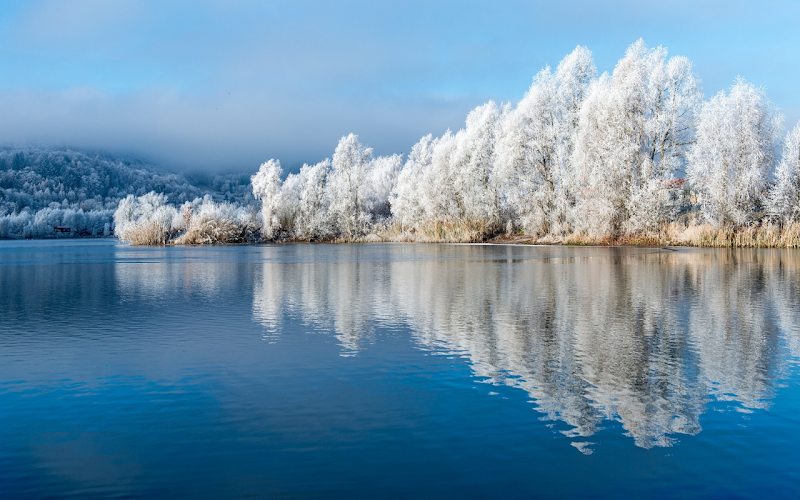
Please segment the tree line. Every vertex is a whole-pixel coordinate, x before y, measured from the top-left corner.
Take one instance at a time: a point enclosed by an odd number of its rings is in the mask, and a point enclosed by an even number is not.
[[[731,86],[706,100],[691,62],[683,56],[669,57],[665,47],[648,48],[641,39],[630,46],[611,72],[598,75],[590,50],[579,46],[553,69],[546,67],[536,74],[525,96],[515,104],[483,103],[468,114],[464,128],[435,137],[427,135],[414,145],[405,161],[400,155],[376,156],[352,134],[342,137],[332,157],[284,176],[278,160],[267,160],[252,178],[253,196],[262,203],[256,222],[262,239],[418,239],[425,235],[444,240],[484,238],[506,233],[558,240],[577,235],[614,238],[658,232],[669,224],[733,230],[769,223],[779,228],[794,225],[800,217],[800,124],[783,137],[783,117],[762,89],[738,77]],[[159,239],[165,241],[188,230],[187,218],[170,217],[176,224],[160,223]],[[118,210],[117,225],[148,226],[150,221],[127,218]],[[240,228],[234,234],[254,234]],[[131,196],[128,205],[140,203]]]

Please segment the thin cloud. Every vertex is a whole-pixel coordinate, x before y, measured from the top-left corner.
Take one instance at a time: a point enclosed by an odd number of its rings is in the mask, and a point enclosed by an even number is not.
[[[800,76],[800,53],[787,49],[800,43],[800,36],[790,23],[800,15],[800,3],[774,2],[764,9],[745,2],[675,2],[665,5],[626,1],[601,4],[576,1],[553,4],[512,1],[489,4],[475,1],[410,2],[312,1],[158,2],[154,1],[47,0],[4,4],[0,9],[0,142],[30,141],[140,152],[178,167],[251,168],[268,157],[280,157],[286,166],[328,157],[341,134],[357,133],[380,153],[407,151],[422,135],[461,127],[468,110],[490,99],[501,101],[521,99],[533,76],[543,65],[554,65],[578,44],[590,47],[601,70],[611,70],[629,43],[641,37],[650,45],[660,45],[693,61],[708,96],[730,85],[737,74],[766,87],[772,100],[784,109],[789,125],[800,118],[800,98],[794,89]]]

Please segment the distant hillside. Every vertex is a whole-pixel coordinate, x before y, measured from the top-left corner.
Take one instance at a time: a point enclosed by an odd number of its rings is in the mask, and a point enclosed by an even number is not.
[[[54,227],[70,228],[71,235],[101,234],[106,223],[113,223],[113,212],[121,199],[129,195],[141,196],[151,191],[166,194],[170,203],[179,204],[209,194],[214,200],[250,204],[253,200],[249,174],[187,174],[173,173],[137,160],[116,158],[108,155],[94,155],[76,151],[28,147],[12,149],[0,149],[0,237],[45,237],[60,234]]]

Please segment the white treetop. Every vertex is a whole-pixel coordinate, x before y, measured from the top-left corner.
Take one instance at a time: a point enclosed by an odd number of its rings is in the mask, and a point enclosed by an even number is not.
[[[785,223],[800,222],[800,122],[787,134],[784,143],[781,161],[776,170],[776,181],[768,196],[767,203],[768,209],[771,214],[778,217]]]
[[[369,176],[369,168],[372,158],[372,148],[364,146],[358,141],[358,136],[351,134],[341,139],[334,153],[332,163],[332,171],[329,178],[330,209],[338,224],[345,235],[352,237],[364,230],[371,220],[369,212],[369,200],[366,192],[366,187]]]
[[[391,194],[394,190],[397,184],[399,174],[403,167],[402,155],[397,154],[389,156],[381,156],[374,159],[369,167],[369,173],[367,185],[367,192],[370,202],[370,210],[376,218],[387,219],[391,218]]]
[[[275,217],[278,207],[277,203],[281,185],[281,178],[282,171],[279,160],[271,159],[261,165],[258,172],[251,177],[251,181],[255,198],[262,201],[262,232],[266,238],[271,239],[274,235],[277,223]]]
[[[569,166],[580,109],[589,85],[597,74],[590,51],[583,47],[578,47],[562,61],[553,75],[548,66],[538,73],[525,96],[514,109],[505,115],[498,147],[498,176],[502,179],[509,208],[517,220],[517,224],[531,234],[559,232],[566,229],[567,214],[574,202],[573,188],[574,182]]]
[[[761,210],[764,202],[763,192],[775,159],[774,151],[780,132],[782,117],[772,106],[763,90],[738,78],[728,92],[721,91],[702,106],[698,115],[697,130],[697,139],[689,155],[688,177],[695,189],[702,193],[702,213],[707,220],[717,225],[742,225],[754,220]]]
[[[496,161],[496,143],[499,136],[502,111],[492,100],[470,112],[467,118],[465,127],[455,135],[456,148],[451,159],[452,167],[457,174],[454,178],[456,191],[459,195],[457,201],[459,211],[458,216],[463,221],[486,221],[490,225],[500,225],[500,183],[494,172]]]
[[[691,69],[691,63],[684,57],[674,57],[667,61],[667,50],[662,48],[650,49],[640,40],[629,47],[624,58],[619,61],[611,76],[604,75],[592,84],[581,112],[575,151],[572,161],[581,186],[582,205],[579,209],[585,229],[596,233],[609,234],[653,228],[669,217],[660,195],[663,184],[682,170],[684,156],[692,137],[692,111],[701,100],[699,84]]]

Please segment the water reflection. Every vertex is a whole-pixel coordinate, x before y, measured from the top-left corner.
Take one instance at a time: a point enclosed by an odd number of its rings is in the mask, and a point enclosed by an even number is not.
[[[268,337],[278,335],[286,313],[308,324],[312,330],[327,332],[332,330],[342,348],[341,356],[353,356],[372,335],[375,322],[383,316],[379,313],[389,297],[385,295],[388,290],[385,268],[370,264],[354,262],[329,262],[313,264],[303,263],[265,263],[257,268],[254,287],[253,316],[265,327]]]
[[[458,259],[452,259],[453,247],[420,247],[411,250],[414,258],[363,261],[357,258],[329,258],[322,262],[269,262],[256,265],[252,314],[272,338],[279,337],[283,322],[300,320],[316,330],[333,330],[344,355],[353,355],[370,343],[378,325],[405,324],[411,328],[418,347],[437,353],[464,355],[477,378],[526,390],[544,419],[566,423],[568,437],[591,436],[600,429],[604,420],[617,420],[639,447],[670,446],[677,435],[701,432],[700,418],[710,401],[728,401],[741,412],[767,408],[775,390],[775,381],[787,372],[786,347],[795,361],[800,352],[800,254],[790,251],[705,251],[695,250],[635,252],[628,249],[513,249],[498,247],[460,247]],[[584,453],[592,452],[588,440],[576,446]]]

